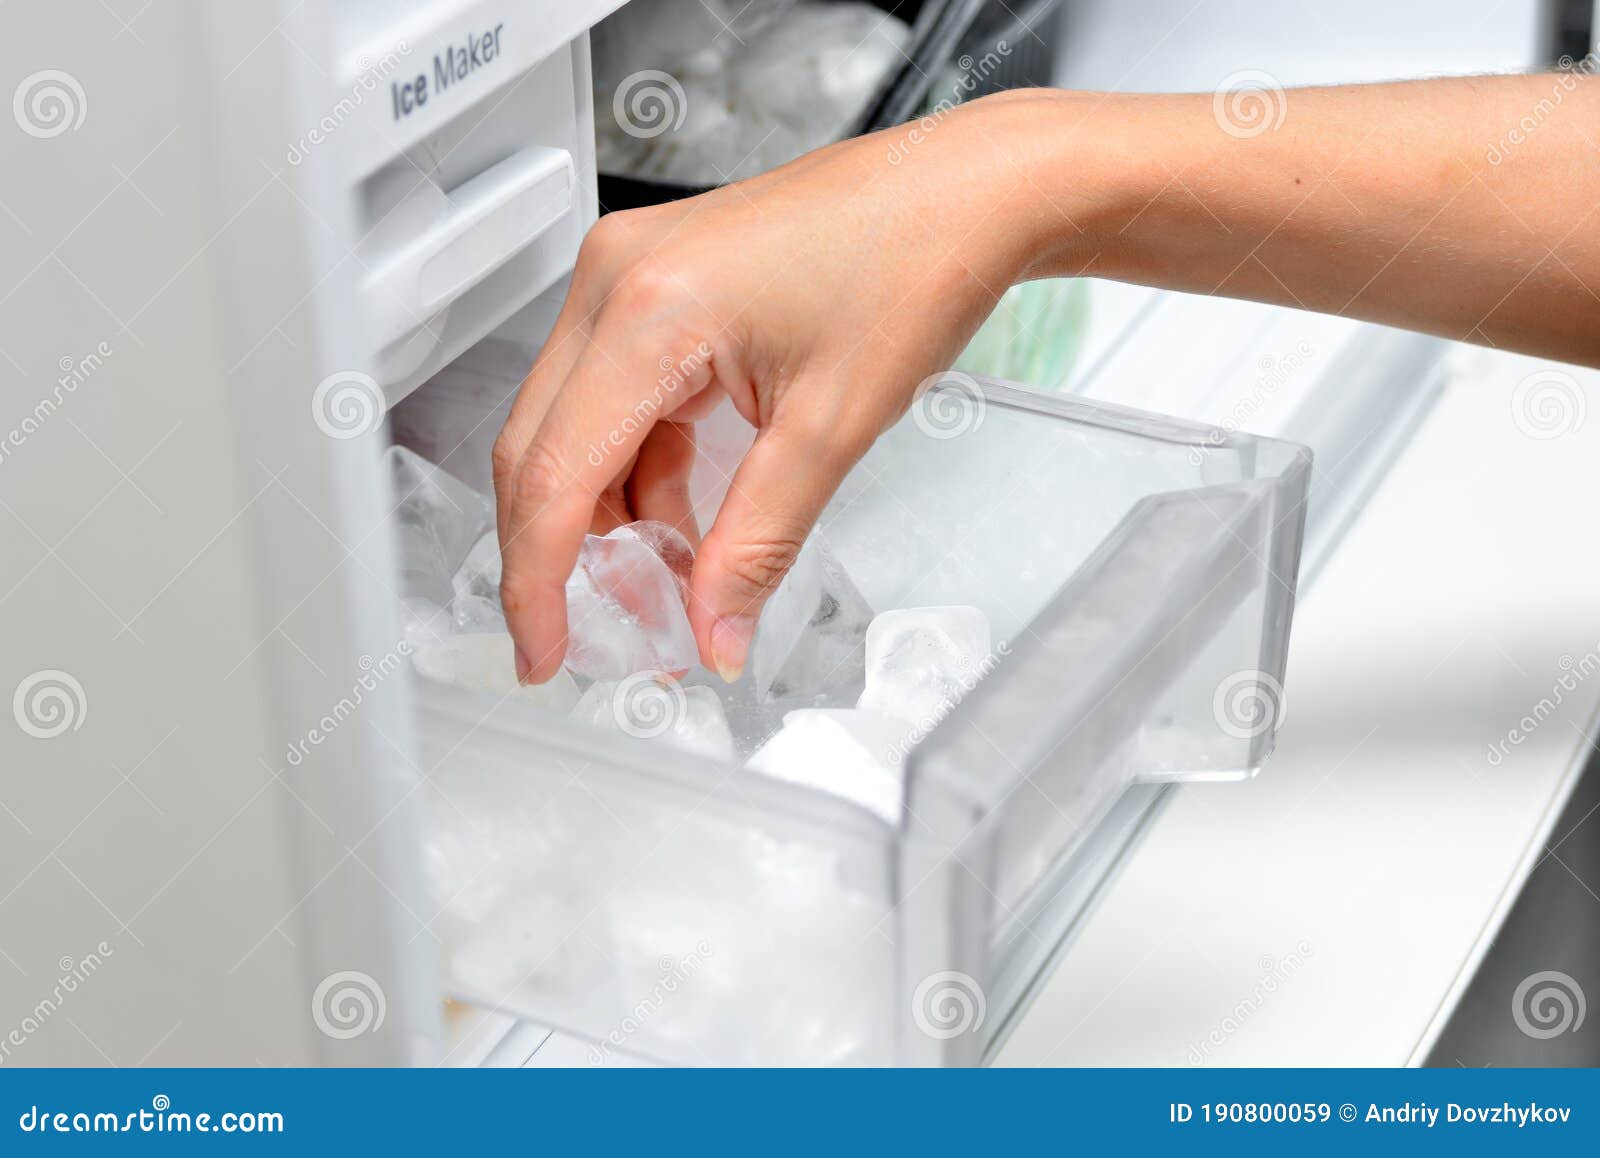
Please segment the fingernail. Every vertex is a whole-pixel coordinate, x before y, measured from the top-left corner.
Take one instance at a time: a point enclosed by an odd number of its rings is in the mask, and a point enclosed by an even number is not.
[[[711,646],[713,663],[719,675],[725,682],[732,683],[741,676],[756,625],[756,617],[748,616],[718,617],[713,626],[711,636]]]
[[[514,659],[517,679],[519,683],[527,683],[532,673],[532,664],[522,649],[518,645],[514,650]]]

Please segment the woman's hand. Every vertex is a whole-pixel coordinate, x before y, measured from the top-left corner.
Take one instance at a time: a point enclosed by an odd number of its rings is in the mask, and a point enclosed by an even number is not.
[[[742,669],[759,614],[845,473],[907,406],[922,379],[947,367],[1024,265],[1028,250],[995,190],[1019,185],[1006,122],[1026,101],[1013,98],[976,102],[919,128],[909,126],[825,148],[767,174],[693,199],[603,217],[584,241],[568,298],[494,448],[494,477],[504,566],[501,593],[522,679],[547,680],[561,665],[567,644],[564,587],[586,533],[602,533],[632,519],[660,519],[698,540],[687,491],[695,450],[693,424],[726,396],[758,431],[696,556],[689,616],[703,661],[731,681]]]
[[[504,567],[502,595],[523,678],[548,679],[565,654],[564,584],[586,533],[632,518],[662,519],[693,535],[686,484],[694,452],[691,423],[725,395],[759,431],[696,558],[689,614],[703,659],[728,679],[741,671],[758,614],[845,472],[909,402],[919,382],[954,359],[1000,294],[1019,277],[1088,273],[1158,286],[1295,305],[1600,366],[1600,231],[1592,227],[1600,192],[1592,127],[1600,121],[1600,77],[1567,73],[1328,88],[1162,96],[1028,90],[985,98],[938,116],[820,150],[766,175],[685,202],[607,217],[588,235],[564,310],[495,447],[495,476]],[[1547,109],[1535,131],[1507,135],[1532,109]],[[684,371],[659,384],[666,365]]]

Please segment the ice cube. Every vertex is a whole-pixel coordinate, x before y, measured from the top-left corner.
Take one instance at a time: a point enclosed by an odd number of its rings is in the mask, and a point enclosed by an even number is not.
[[[492,531],[481,536],[472,546],[452,577],[452,588],[455,596],[474,596],[491,599],[498,602],[502,570],[501,554],[497,534]]]
[[[498,600],[475,595],[459,595],[451,604],[451,624],[455,632],[460,634],[503,633],[507,631],[507,624]]]
[[[451,634],[451,618],[446,609],[425,598],[415,596],[401,599],[400,616],[403,638],[413,651],[425,645],[443,640]]]
[[[641,672],[619,681],[598,681],[585,692],[571,714],[575,719],[644,739],[658,739],[718,760],[733,760],[736,749],[722,703],[713,689],[703,686],[686,687],[670,678]]]
[[[817,611],[822,599],[821,542],[813,535],[803,546],[790,569],[762,610],[749,657],[749,663],[758,697],[770,695],[774,683]]]
[[[856,709],[804,709],[787,713],[782,728],[749,759],[747,768],[773,777],[811,786],[858,803],[892,823],[899,823],[903,792],[902,771],[909,731],[905,722],[875,712]]]
[[[847,706],[854,704],[864,686],[865,636],[873,617],[873,611],[841,564],[823,544],[815,548],[820,571],[820,599],[812,615],[767,691],[775,699],[806,697],[823,702],[817,706]]]
[[[453,594],[451,578],[476,540],[493,526],[493,507],[489,499],[403,446],[392,446],[386,454],[391,481],[403,596],[421,596],[441,606],[449,602]]]
[[[519,685],[514,668],[514,646],[509,633],[454,635],[421,647],[414,653],[413,662],[419,674],[435,680],[479,691],[512,695],[558,712],[568,711],[579,699],[576,684],[564,670],[542,685]]]
[[[668,526],[639,532],[636,525],[616,529],[604,537],[587,535],[572,575],[567,579],[568,647],[566,666],[574,673],[596,680],[615,680],[640,672],[681,673],[695,664],[698,653],[687,616],[682,581],[667,560],[693,554],[686,540]]]
[[[454,630],[465,634],[506,632],[506,624],[500,603],[499,588],[502,571],[501,557],[497,533],[491,531],[480,538],[473,546],[452,578],[453,598],[451,608]]]
[[[694,552],[686,537],[674,527],[659,521],[641,520],[617,528],[613,534],[620,538],[633,538],[651,548],[667,566],[678,583],[683,599],[687,603],[690,578],[694,561]]]
[[[866,682],[857,706],[906,720],[924,731],[940,720],[983,675],[990,655],[990,631],[984,611],[967,605],[897,609],[875,616],[866,634]]]

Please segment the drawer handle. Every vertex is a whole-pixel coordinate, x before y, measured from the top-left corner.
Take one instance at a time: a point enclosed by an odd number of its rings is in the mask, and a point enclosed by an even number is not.
[[[444,214],[375,265],[363,284],[376,339],[381,349],[419,328],[550,228],[573,208],[575,181],[572,157],[566,150],[531,145],[462,184],[447,196],[448,208]]]

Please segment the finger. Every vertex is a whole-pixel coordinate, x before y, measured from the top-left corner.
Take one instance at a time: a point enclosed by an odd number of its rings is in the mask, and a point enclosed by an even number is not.
[[[502,604],[518,650],[518,678],[543,681],[557,672],[566,650],[565,582],[572,570],[600,498],[620,469],[639,449],[656,420],[665,415],[641,404],[650,399],[657,371],[652,351],[677,345],[638,327],[634,320],[641,311],[607,307],[596,324],[595,333],[551,403],[510,484],[511,511],[503,544]],[[709,382],[708,364],[674,401],[685,401]]]
[[[637,517],[631,511],[628,492],[630,473],[634,468],[635,456],[610,483],[598,499],[589,530],[589,534],[602,536],[622,525],[633,521]]]
[[[831,428],[812,414],[805,422],[784,423],[781,414],[771,427],[762,431],[740,464],[713,525],[701,544],[692,579],[691,622],[704,662],[730,683],[742,673],[762,608],[788,572],[827,501],[870,441],[870,434],[857,436],[854,421]]]
[[[694,426],[690,423],[662,421],[654,427],[644,441],[627,482],[628,506],[635,517],[667,523],[684,535],[692,547],[698,548],[700,537],[693,511],[689,483],[695,459]]]
[[[575,279],[550,334],[518,392],[501,432],[497,438],[492,456],[492,474],[496,508],[496,529],[503,548],[511,507],[511,480],[560,385],[570,373],[588,340],[592,329],[593,303]]]

